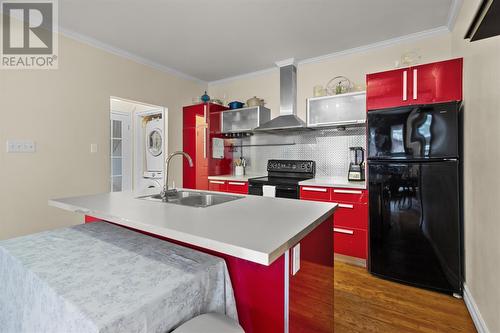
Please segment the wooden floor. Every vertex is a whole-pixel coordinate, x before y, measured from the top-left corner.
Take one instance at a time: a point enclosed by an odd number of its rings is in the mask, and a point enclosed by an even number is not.
[[[428,332],[476,332],[472,321],[463,301],[449,296],[396,283],[373,277],[365,269],[336,261],[335,266],[334,323],[335,333],[352,332],[379,332],[388,333],[395,332],[399,333]]]

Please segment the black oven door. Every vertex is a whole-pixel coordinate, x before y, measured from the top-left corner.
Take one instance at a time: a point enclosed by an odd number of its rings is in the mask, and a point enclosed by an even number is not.
[[[299,199],[299,191],[298,186],[286,185],[276,185],[276,197],[282,198],[286,198]]]
[[[248,194],[254,195],[261,196],[263,195],[262,186],[262,184],[258,184],[250,182],[249,181],[248,190]]]

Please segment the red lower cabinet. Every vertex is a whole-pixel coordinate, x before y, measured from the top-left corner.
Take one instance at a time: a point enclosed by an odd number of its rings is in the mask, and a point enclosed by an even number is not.
[[[367,190],[361,189],[324,187],[312,186],[301,186],[300,191],[300,198],[303,200],[308,200],[339,203],[334,215],[334,252],[342,255],[364,259],[367,259],[367,250],[368,210],[368,194]]]
[[[227,184],[227,191],[231,193],[242,194],[248,194],[248,183],[246,182],[232,181],[228,181]]]
[[[367,190],[352,189],[340,188],[333,188],[331,195],[331,201],[335,202],[358,203],[368,203],[368,194]]]
[[[343,255],[365,259],[367,258],[367,231],[358,229],[350,228],[334,227],[334,252]],[[334,217],[335,220],[335,214]]]
[[[338,203],[338,206],[334,216],[334,222],[335,226],[337,226],[367,230],[368,228],[368,208],[367,204],[345,203]]]
[[[300,189],[300,198],[303,200],[324,201],[330,201],[331,193],[331,188],[326,187],[306,186],[301,186]]]
[[[248,194],[248,182],[238,181],[216,180],[209,180],[209,190],[212,191],[225,192],[237,194]]]
[[[209,190],[212,191],[227,192],[227,185],[226,181],[220,180],[209,180]]]

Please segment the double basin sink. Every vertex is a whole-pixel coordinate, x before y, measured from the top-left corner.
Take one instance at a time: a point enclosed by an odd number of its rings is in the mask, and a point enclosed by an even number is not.
[[[175,204],[185,206],[206,208],[212,206],[236,200],[243,198],[243,196],[239,196],[198,191],[179,190],[179,191],[170,192],[165,200],[158,194],[143,196],[137,198],[150,201],[161,202],[169,204]]]

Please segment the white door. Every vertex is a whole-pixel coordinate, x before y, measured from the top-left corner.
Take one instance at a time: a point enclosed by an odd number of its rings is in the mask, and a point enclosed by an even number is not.
[[[131,114],[111,111],[111,133],[110,148],[111,156],[111,191],[113,192],[133,189],[132,188],[132,143],[131,118]]]

